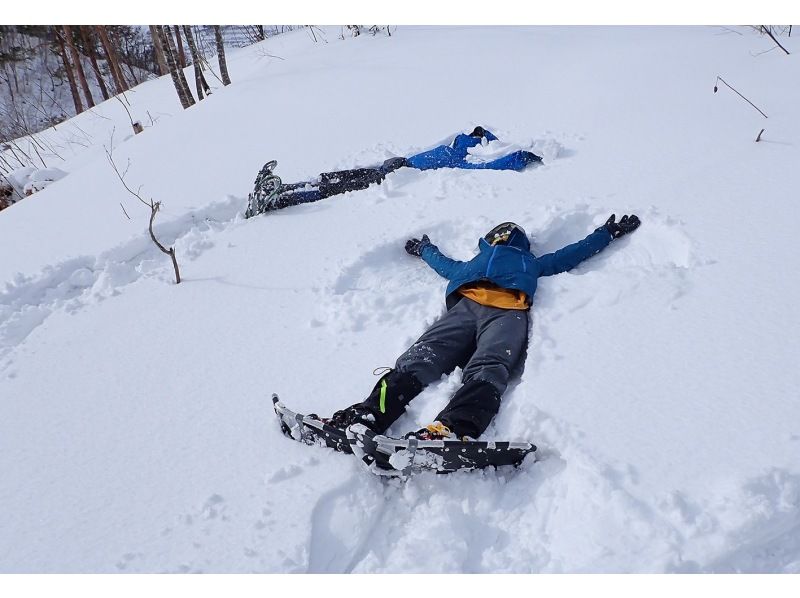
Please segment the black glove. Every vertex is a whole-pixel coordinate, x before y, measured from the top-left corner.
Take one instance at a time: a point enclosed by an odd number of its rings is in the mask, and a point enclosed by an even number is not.
[[[421,257],[422,250],[427,246],[432,244],[427,235],[423,235],[421,240],[416,238],[410,239],[406,242],[405,247],[406,252],[414,256]]]
[[[390,158],[384,161],[382,165],[379,168],[380,172],[385,175],[389,173],[393,172],[399,168],[408,166],[407,158],[403,157],[396,157],[394,158]]]
[[[640,219],[635,215],[624,215],[619,222],[615,222],[615,214],[612,214],[606,222],[601,228],[605,228],[611,234],[614,239],[616,239],[637,229],[641,223]]]

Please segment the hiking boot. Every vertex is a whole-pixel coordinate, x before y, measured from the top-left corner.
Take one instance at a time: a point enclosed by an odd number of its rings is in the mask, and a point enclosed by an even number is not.
[[[440,422],[437,421],[415,432],[411,432],[405,435],[404,438],[415,438],[419,440],[429,441],[430,440],[453,440],[457,438],[453,432],[446,426]]]
[[[335,412],[331,418],[322,418],[323,423],[342,430],[346,430],[351,425],[358,423],[362,424],[374,431],[375,421],[375,416],[369,410],[356,406],[350,406],[345,409]]]
[[[259,172],[255,180],[254,189],[248,196],[248,206],[245,212],[245,218],[250,218],[275,208],[273,206],[276,197],[280,193],[282,185],[280,177],[272,173],[277,164],[274,160],[265,164]]]

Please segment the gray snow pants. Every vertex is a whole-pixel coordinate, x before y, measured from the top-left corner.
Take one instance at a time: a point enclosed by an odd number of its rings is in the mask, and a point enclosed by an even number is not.
[[[379,382],[365,401],[355,406],[356,412],[370,413],[374,430],[382,434],[405,410],[407,404],[427,386],[459,366],[463,368],[462,384],[445,408],[435,419],[440,421],[459,437],[469,436],[477,439],[486,429],[499,410],[501,397],[511,377],[519,376],[524,364],[528,338],[528,311],[502,309],[483,306],[467,298],[463,298],[428,329],[410,348],[397,359],[395,368]]]
[[[459,366],[463,368],[462,382],[481,381],[490,383],[501,396],[506,389],[509,380],[523,364],[528,338],[528,311],[500,309],[481,305],[464,297],[432,326],[404,353],[396,360],[397,371],[410,373],[425,387]]]

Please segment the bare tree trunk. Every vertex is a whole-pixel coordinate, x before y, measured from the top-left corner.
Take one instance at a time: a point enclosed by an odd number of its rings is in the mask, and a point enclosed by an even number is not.
[[[128,87],[121,70],[119,66],[119,61],[115,50],[109,39],[105,26],[94,26],[99,36],[110,67],[115,84],[117,94],[127,90]]]
[[[187,98],[186,90],[188,86],[185,83],[185,78],[182,85],[179,76],[179,72],[182,74],[175,61],[174,55],[172,54],[168,39],[169,33],[166,27],[159,26],[155,26],[169,70],[171,76],[182,106],[185,109],[194,104],[194,98],[189,94]]]
[[[111,32],[112,36],[111,39],[116,45],[116,46],[121,48],[121,43],[124,42],[125,56],[131,56],[129,39],[118,33],[116,35],[116,39],[114,41],[113,32]],[[131,87],[130,82],[132,82],[134,86],[138,85],[140,81],[136,74],[135,70],[130,61],[121,61],[122,65],[126,66],[130,75],[130,79],[127,84],[129,88]]]
[[[65,71],[67,76],[76,111],[76,115],[82,113],[84,109],[76,83],[72,67],[69,60],[65,46],[62,32],[59,31],[57,26],[54,26],[55,35],[57,40]]]
[[[187,97],[190,102],[190,106],[194,104],[194,99],[185,77],[183,68],[179,65],[178,54],[176,47],[174,38],[173,37],[169,26],[163,26],[162,28],[169,46],[169,51],[175,63],[179,82],[182,86]]]
[[[79,53],[75,47],[72,35],[72,28],[68,25],[62,25],[67,47],[70,53],[71,58],[75,65],[75,70],[78,76],[78,79],[89,107],[94,107],[95,105],[90,89],[88,85],[80,57]]]
[[[9,68],[10,70],[9,63],[4,64],[5,75],[4,79],[8,86],[12,105],[16,104],[15,103],[15,98],[14,87],[12,84],[12,77],[14,77],[15,73],[10,73]]]
[[[97,61],[96,52],[96,47],[94,42],[87,33],[85,26],[80,26],[79,29],[85,48],[89,55],[90,61],[97,81],[104,99],[105,100],[110,98],[107,87],[104,81]]]
[[[224,45],[220,27],[221,26],[213,26],[215,34],[219,65],[223,84],[226,86],[231,83],[227,68],[224,50]]]
[[[178,51],[178,57],[181,68],[186,68],[187,64],[184,48],[181,39],[180,26],[174,26],[176,44]]]
[[[155,50],[156,58],[162,76],[170,73],[169,69],[165,58],[157,29],[155,25],[150,25],[149,27]]]
[[[203,99],[203,92],[209,93],[210,89],[203,75],[202,71],[201,60],[189,26],[184,25],[183,28],[187,43],[189,47],[194,69],[195,79],[198,97],[199,101]]]

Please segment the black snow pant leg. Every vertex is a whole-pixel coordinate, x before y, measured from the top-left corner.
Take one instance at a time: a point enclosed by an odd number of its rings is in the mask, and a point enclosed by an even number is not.
[[[383,433],[404,413],[409,402],[430,384],[440,379],[443,374],[450,373],[459,365],[463,366],[472,354],[476,332],[475,318],[465,301],[454,306],[438,320],[410,347],[396,361],[395,368],[382,378],[365,400],[344,410],[347,414],[341,419],[345,422],[353,421],[351,415],[378,433]]]
[[[482,380],[473,380],[463,384],[455,394],[445,409],[435,418],[445,425],[458,437],[468,436],[477,439],[487,428],[499,410],[501,401],[501,394],[493,384]]]
[[[395,369],[383,376],[365,400],[348,408],[367,416],[358,418],[361,422],[377,433],[383,433],[404,413],[408,403],[420,393],[424,387],[412,373],[399,371]]]
[[[386,176],[377,168],[360,168],[351,170],[321,173],[319,186],[321,198],[325,198],[350,191],[354,191],[366,189],[373,183],[381,183]]]

